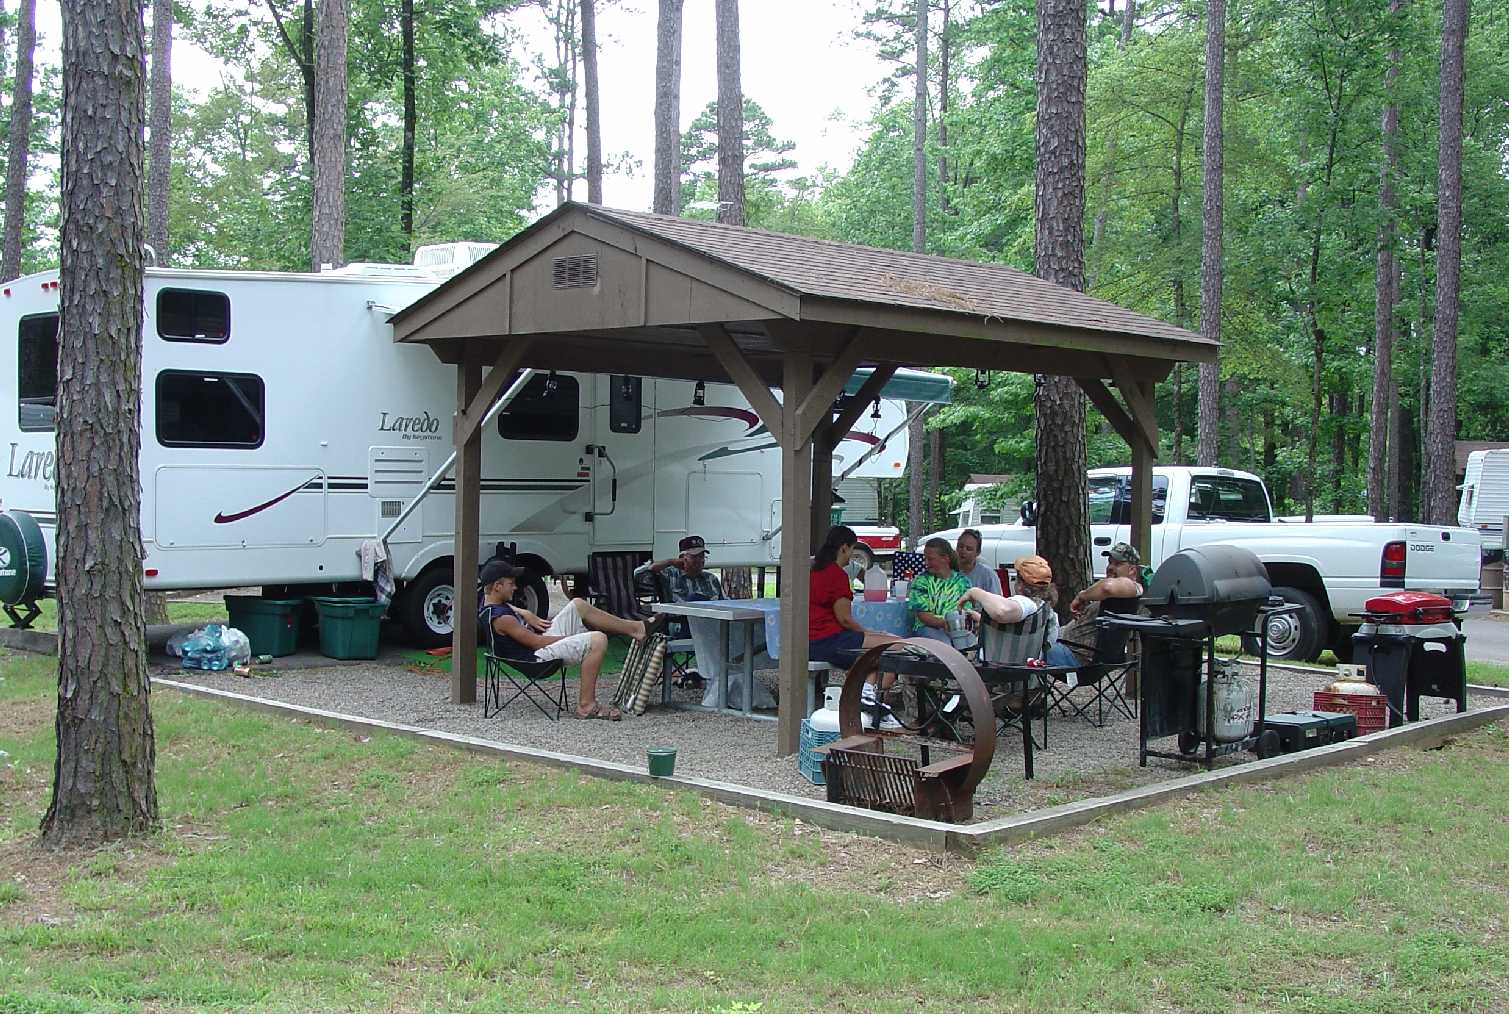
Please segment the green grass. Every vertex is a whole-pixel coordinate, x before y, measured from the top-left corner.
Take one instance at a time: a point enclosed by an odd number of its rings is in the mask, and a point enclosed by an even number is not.
[[[52,774],[53,660],[0,656],[0,885],[0,960],[0,1010],[457,1008],[760,1011],[810,1010],[1273,1009],[1344,1011],[1497,1007],[1509,993],[1509,848],[1502,801],[1509,796],[1509,734],[1491,727],[1432,752],[1389,752],[1362,766],[1208,795],[1107,821],[1073,835],[995,852],[972,864],[730,809],[687,794],[486,759],[397,737],[333,731],[160,692],[153,695],[163,835],[91,854],[52,856],[31,847]]]
[[[226,622],[227,612],[222,602],[169,601],[166,606],[169,619],[172,623],[191,623]],[[57,600],[49,598],[38,602],[41,612],[34,625],[35,629],[52,632],[57,630]],[[0,1005],[0,1012],[5,1009]]]

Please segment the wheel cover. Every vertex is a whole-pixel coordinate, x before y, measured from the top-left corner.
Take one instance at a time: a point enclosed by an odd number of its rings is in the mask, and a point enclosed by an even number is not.
[[[1298,616],[1294,615],[1271,616],[1267,623],[1267,651],[1270,656],[1287,656],[1296,650],[1302,637],[1302,625]]]
[[[449,634],[453,631],[455,600],[454,591],[451,585],[439,585],[429,591],[422,604],[421,611],[426,626],[432,631],[438,634]]]

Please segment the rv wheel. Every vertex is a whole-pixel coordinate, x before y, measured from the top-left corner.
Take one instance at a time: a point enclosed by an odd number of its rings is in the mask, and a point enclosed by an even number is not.
[[[873,564],[874,560],[873,551],[865,544],[861,542],[855,545],[852,554],[851,560],[858,563],[861,572],[867,571]]]
[[[548,618],[550,610],[550,600],[548,587],[544,579],[530,571],[521,578],[513,600],[514,605],[528,610],[542,618]]]
[[[428,569],[404,589],[399,606],[400,618],[411,642],[418,647],[440,647],[451,643],[454,613],[456,605],[451,568],[437,565]]]

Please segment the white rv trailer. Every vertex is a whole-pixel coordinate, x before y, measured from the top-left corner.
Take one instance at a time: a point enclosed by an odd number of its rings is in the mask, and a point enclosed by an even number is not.
[[[393,343],[387,318],[444,280],[445,268],[360,264],[318,274],[148,269],[145,290],[140,475],[146,586],[157,590],[254,586],[327,586],[360,580],[359,548],[408,514],[385,541],[399,591],[392,610],[419,643],[449,643],[454,483],[443,480],[413,511],[407,511],[450,453],[456,372],[423,348]],[[504,542],[535,575],[582,574],[592,551],[639,549],[672,556],[681,537],[693,532],[706,538],[716,564],[767,564],[779,559],[780,473],[777,445],[735,386],[582,373],[536,374],[489,427],[483,443],[482,557]],[[40,524],[51,562],[56,518],[53,484],[58,274],[54,269],[15,280],[0,291],[0,361],[0,509],[26,511]],[[882,441],[906,418],[903,400],[947,401],[952,381],[936,374],[900,371],[835,452],[835,475],[883,442],[856,475],[895,476],[905,469],[906,440]],[[487,249],[421,249],[416,261],[460,269]],[[543,608],[545,583],[537,577],[525,591]],[[860,371],[848,386],[854,392],[869,371]]]
[[[1504,518],[1509,515],[1509,449],[1474,450],[1468,455],[1459,504],[1458,519],[1461,526],[1477,529],[1481,535],[1484,550],[1504,549]]]

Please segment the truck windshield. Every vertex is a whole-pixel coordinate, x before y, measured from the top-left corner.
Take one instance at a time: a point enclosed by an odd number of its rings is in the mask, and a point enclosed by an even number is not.
[[[1270,520],[1269,507],[1262,484],[1255,480],[1224,476],[1197,476],[1191,479],[1191,489],[1187,518],[1191,520],[1212,520],[1266,522]]]

